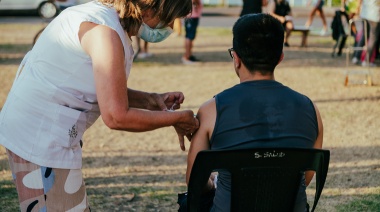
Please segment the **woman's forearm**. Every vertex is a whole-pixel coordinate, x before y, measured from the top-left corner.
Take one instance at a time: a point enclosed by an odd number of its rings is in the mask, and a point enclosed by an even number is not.
[[[140,91],[135,90],[128,88],[127,89],[129,106],[133,108],[147,109],[149,104],[149,100],[151,97],[151,93]]]
[[[191,130],[193,124],[193,112],[188,110],[186,111],[171,112],[163,111],[155,111],[143,110],[135,108],[131,108],[121,111],[111,111],[106,114],[102,114],[102,118],[105,123],[109,128],[117,130],[123,130],[133,132],[141,132],[153,130],[163,127],[178,125],[179,123],[188,124]]]

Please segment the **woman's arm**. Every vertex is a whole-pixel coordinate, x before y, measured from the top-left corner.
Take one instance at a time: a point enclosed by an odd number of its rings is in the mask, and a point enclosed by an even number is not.
[[[159,94],[157,93],[151,93],[135,90],[128,88],[128,98],[129,106],[134,108],[138,108],[152,110],[160,110],[179,109],[184,100],[184,96],[182,92],[171,92]]]
[[[215,99],[211,99],[202,105],[199,110],[197,116],[201,124],[199,129],[195,133],[193,136],[188,154],[187,163],[186,182],[189,183],[190,176],[194,161],[199,151],[210,149],[209,141],[211,137],[214,128],[216,117],[216,110]],[[209,179],[208,183],[205,187],[205,192],[214,188],[213,180]]]
[[[190,110],[176,112],[156,111],[142,110],[130,107],[130,100],[128,95],[131,94],[131,104],[139,107],[144,108],[136,99],[146,99],[147,93],[127,89],[127,79],[124,62],[124,49],[119,36],[115,31],[108,27],[103,25],[99,25],[89,22],[83,22],[80,28],[79,36],[82,47],[90,56],[92,60],[95,82],[97,97],[103,121],[106,125],[112,129],[123,130],[137,132],[147,131],[168,126],[175,126],[177,133],[182,139],[186,135],[190,136],[197,128],[199,124],[197,120],[193,116],[193,112]],[[175,100],[179,102],[183,101],[183,95],[178,94],[179,99]],[[149,104],[145,107],[149,108]]]

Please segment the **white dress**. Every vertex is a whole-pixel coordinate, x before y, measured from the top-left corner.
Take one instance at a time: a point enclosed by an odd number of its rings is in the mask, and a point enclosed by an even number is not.
[[[33,48],[25,57],[20,67],[14,83],[0,114],[0,144],[26,160],[41,166],[57,168],[78,169],[82,167],[82,152],[80,144],[84,131],[96,121],[100,114],[96,93],[91,59],[82,48],[78,36],[79,27],[82,22],[91,22],[108,26],[118,33],[123,44],[126,64],[125,70],[128,77],[133,59],[132,43],[120,24],[117,12],[114,8],[106,6],[94,1],[66,9],[48,25]]]

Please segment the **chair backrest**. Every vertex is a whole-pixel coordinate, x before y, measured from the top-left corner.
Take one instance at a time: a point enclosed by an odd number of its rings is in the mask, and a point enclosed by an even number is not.
[[[288,148],[256,148],[254,149],[230,150],[205,150],[198,153],[194,163],[190,177],[188,188],[188,211],[199,211],[201,193],[212,171],[219,169],[228,170],[231,174],[231,211],[293,211],[296,198],[299,187],[304,171],[313,170],[316,172],[316,189],[313,207],[311,211],[314,211],[322,191],[327,176],[330,154],[330,150],[314,149]]]

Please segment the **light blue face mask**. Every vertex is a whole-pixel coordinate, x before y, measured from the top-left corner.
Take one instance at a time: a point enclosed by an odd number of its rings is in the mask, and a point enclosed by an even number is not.
[[[162,25],[160,22],[155,29],[150,28],[147,24],[143,23],[142,24],[138,32],[137,36],[147,42],[156,43],[156,42],[160,42],[166,39],[166,38],[170,36],[170,35],[173,31],[174,30],[169,27],[162,28],[161,29]]]

